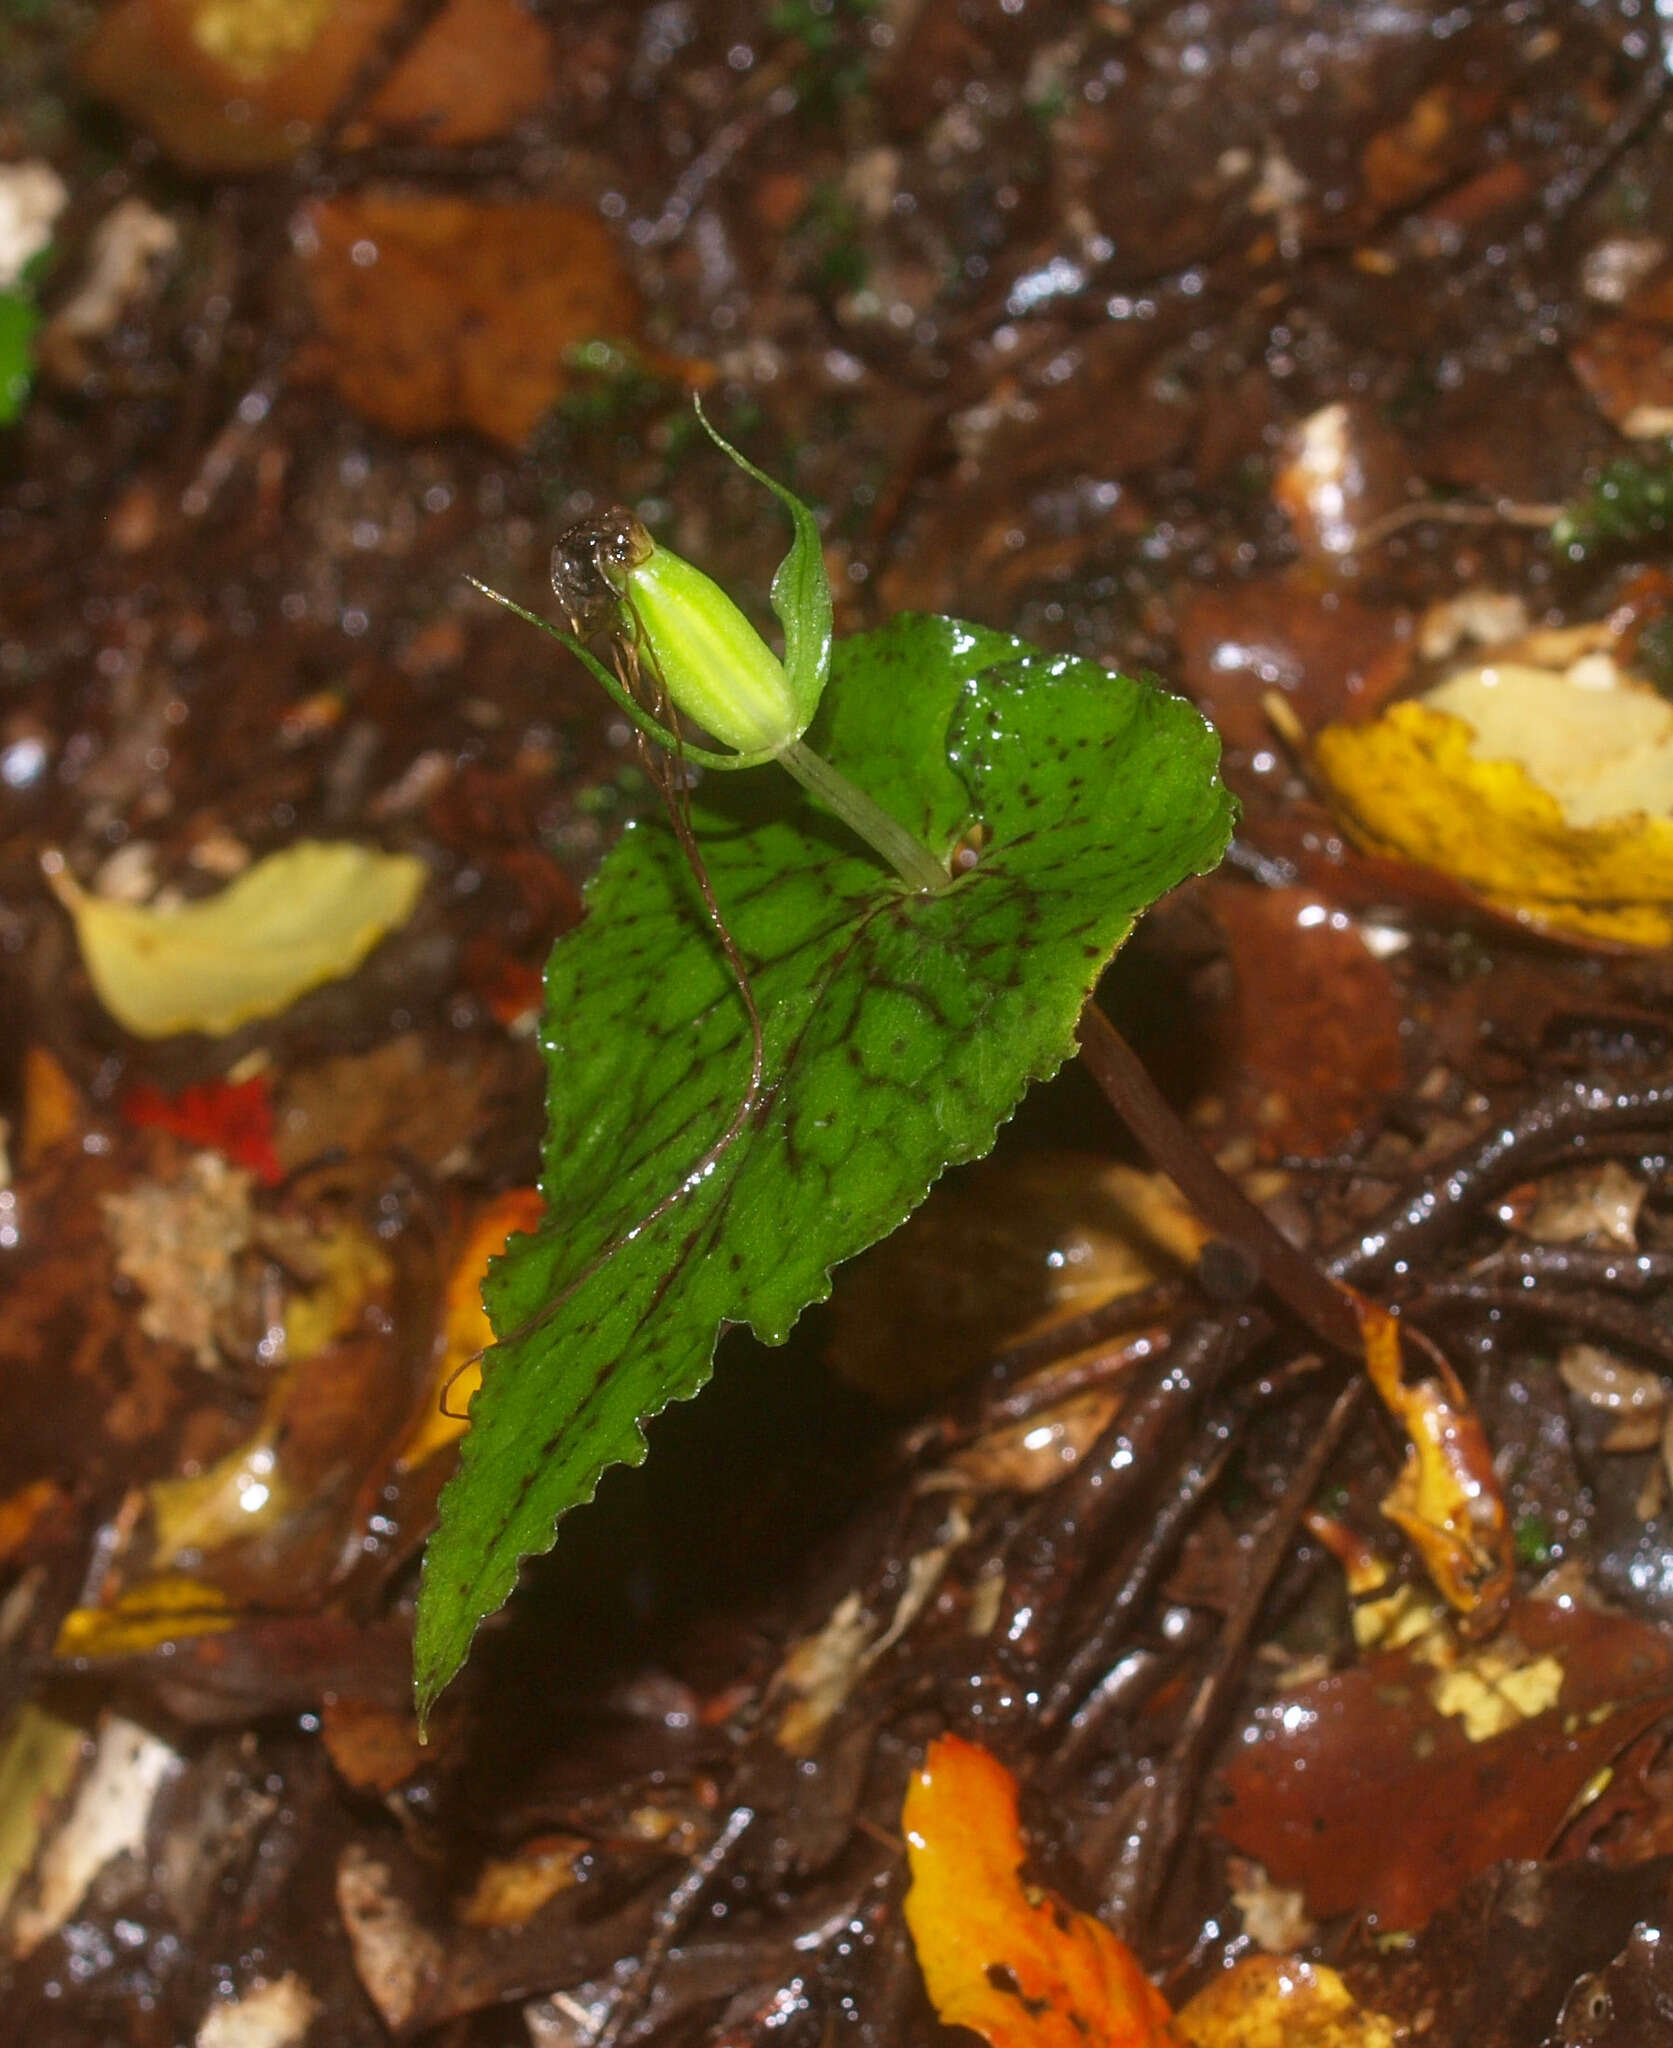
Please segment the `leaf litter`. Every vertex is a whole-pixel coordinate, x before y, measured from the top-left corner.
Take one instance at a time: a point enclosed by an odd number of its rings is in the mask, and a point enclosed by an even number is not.
[[[1028,1821],[1024,1886],[1123,1936],[1184,2026],[1219,1997],[1232,2038],[1366,2039],[1377,2015],[1479,2045],[1657,2036],[1666,1896],[1666,1498],[1649,1426],[1667,1370],[1666,973],[1653,890],[1570,907],[1574,865],[1451,874],[1398,833],[1369,835],[1305,781],[1308,734],[1376,731],[1463,661],[1517,659],[1560,679],[1597,651],[1657,687],[1662,403],[1660,65],[1606,9],[1516,26],[1485,11],[1443,43],[1381,16],[1286,97],[1301,28],[1241,25],[1229,8],[1085,22],[1051,6],[977,22],[934,0],[885,48],[860,9],[773,28],[461,7],[384,16],[383,76],[310,46],[282,91],[189,40],[196,9],[110,9],[84,74],[155,130],[121,164],[170,268],[43,375],[6,433],[5,1001],[32,1058],[9,1069],[1,1618],[19,1899],[36,1899],[75,1763],[114,1702],[182,1762],[152,1802],[134,1773],[127,1842],[7,1985],[30,2038],[220,2038],[237,2017],[369,2047],[434,2024],[535,2041],[937,2038],[902,1920],[901,1799],[930,1742],[950,1730],[1005,1759]],[[772,536],[692,444],[676,391],[689,373],[731,435],[820,506],[844,632],[924,604],[1187,688],[1221,723],[1244,816],[1231,877],[1168,902],[1134,936],[1102,996],[1198,1130],[1289,1237],[1441,1349],[1490,1452],[1518,1562],[1507,1631],[1462,1642],[1379,1509],[1408,1453],[1365,1405],[1310,1499],[1296,1493],[1353,1366],[1252,1281],[1247,1242],[1223,1222],[1107,1257],[1099,1172],[1041,1163],[1122,1143],[1075,1067],[1030,1107],[923,1260],[910,1289],[857,1269],[781,1357],[734,1337],[703,1403],[664,1416],[645,1473],[615,1475],[492,1629],[420,1751],[408,1707],[413,1571],[452,1452],[402,1459],[431,1425],[476,1221],[534,1178],[541,1087],[527,976],[642,793],[581,680],[451,600],[464,570],[526,592],[582,491],[623,498],[747,599],[764,588]],[[34,856],[55,843],[79,876],[215,876],[304,839],[350,839],[424,862],[425,906],[354,971],[226,1034],[133,1039],[88,1001]],[[212,1363],[139,1319],[160,1299],[185,1329],[193,1266],[120,1276],[102,1202],[183,1186],[199,1156],[253,1175]],[[88,270],[117,123],[83,135],[65,22],[8,24],[5,106],[74,192],[47,315]],[[271,1411],[284,1489],[230,1515],[190,1567],[153,1556],[152,1489],[248,1470]],[[604,228],[541,243],[548,295],[513,293],[516,332],[474,320],[500,219],[544,205]],[[842,1613],[864,1618],[793,1758],[776,1739],[785,1657]],[[1315,1917],[1320,1947],[1239,1966],[1250,1854]],[[1467,742],[1453,783],[1405,781],[1388,814],[1476,801]],[[340,274],[310,302],[305,223],[336,207]],[[1238,1761],[1272,1756],[1289,1804],[1220,1803]],[[325,1244],[377,1246],[383,1276],[332,1294]],[[363,209],[436,225],[433,274]],[[856,1384],[912,1389],[905,1418],[873,1409]],[[1305,500],[1283,469],[1313,421]]]

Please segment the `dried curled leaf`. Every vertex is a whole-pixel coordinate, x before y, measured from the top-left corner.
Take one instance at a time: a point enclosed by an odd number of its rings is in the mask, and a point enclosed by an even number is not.
[[[912,1880],[903,1908],[931,2000],[943,2024],[968,2027],[998,2048],[1177,2048],[1167,2004],[1144,1973],[1134,1953],[1099,1921],[1020,1880],[1026,1849],[1019,1825],[1016,1780],[989,1752],[956,1736],[936,1738],[908,1788],[902,1816]]]
[[[1533,927],[1650,947],[1673,942],[1673,709],[1648,686],[1619,674],[1606,657],[1595,656],[1565,672],[1508,662],[1462,672],[1422,699],[1398,704],[1369,726],[1328,726],[1314,742],[1314,765],[1358,838],[1372,849],[1436,867],[1481,893],[1495,908]]]
[[[1381,1400],[1412,1441],[1409,1456],[1381,1508],[1417,1549],[1434,1584],[1454,1609],[1485,1631],[1500,1620],[1514,1580],[1514,1542],[1486,1436],[1463,1391],[1442,1360],[1442,1377],[1405,1384],[1401,1374],[1400,1323],[1383,1308],[1356,1297],[1369,1377]]]
[[[175,908],[157,909],[110,902],[87,894],[62,869],[49,875],[55,891],[71,913],[87,972],[102,1003],[126,1029],[146,1039],[194,1030],[222,1036],[246,1022],[279,1013],[309,989],[352,973],[376,943],[410,916],[425,883],[425,868],[411,855],[386,854],[353,843],[303,841],[263,859],[215,896]]]

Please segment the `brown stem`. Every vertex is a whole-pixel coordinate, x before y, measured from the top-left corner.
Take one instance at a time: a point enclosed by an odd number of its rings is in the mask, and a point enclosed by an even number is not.
[[[1097,1085],[1158,1167],[1168,1175],[1200,1216],[1254,1260],[1260,1280],[1327,1345],[1357,1357],[1363,1348],[1358,1319],[1350,1300],[1305,1253],[1296,1248],[1220,1167],[1166,1102],[1135,1053],[1093,1000],[1083,1009],[1078,1028],[1081,1056]]]

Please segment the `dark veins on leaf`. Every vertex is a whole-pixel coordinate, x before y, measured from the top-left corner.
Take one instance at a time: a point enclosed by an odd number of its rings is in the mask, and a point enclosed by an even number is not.
[[[1090,663],[1041,655],[1003,634],[920,616],[838,646],[832,685],[810,739],[941,857],[978,818],[989,836],[978,867],[940,896],[913,896],[784,780],[764,773],[704,787],[692,814],[712,883],[748,967],[765,1034],[764,1089],[746,1129],[671,1206],[652,1216],[733,1113],[749,1060],[745,1016],[671,829],[655,825],[630,831],[591,887],[587,924],[557,948],[548,977],[549,1129],[543,1230],[513,1243],[487,1288],[500,1343],[491,1358],[427,1564],[418,1635],[419,1696],[428,1703],[458,1667],[477,1622],[507,1597],[522,1556],[549,1547],[556,1518],[591,1495],[605,1465],[644,1456],[643,1421],[705,1383],[720,1328],[745,1321],[768,1343],[782,1342],[803,1308],[828,1294],[830,1269],[898,1226],[946,1166],[981,1155],[1030,1082],[1050,1076],[1073,1049],[1075,1021],[1101,967],[1157,895],[1220,858],[1232,823],[1212,733],[1183,701]]]

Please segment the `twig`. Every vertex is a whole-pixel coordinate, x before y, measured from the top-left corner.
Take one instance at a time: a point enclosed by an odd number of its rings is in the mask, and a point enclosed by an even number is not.
[[[1158,1166],[1169,1175],[1198,1214],[1253,1258],[1261,1281],[1330,1348],[1357,1357],[1363,1349],[1358,1319],[1350,1302],[1306,1253],[1293,1246],[1213,1159],[1167,1103],[1136,1054],[1093,1001],[1083,1011],[1078,1029],[1081,1055],[1098,1086]]]
[[[1051,1758],[1049,1775],[1060,1780],[1073,1769],[1103,1717],[1103,1711],[1084,1715],[1089,1684],[1111,1668],[1127,1628],[1171,1564],[1187,1528],[1220,1478],[1241,1432],[1242,1413],[1224,1413],[1211,1417],[1200,1434],[1189,1466],[1176,1480],[1174,1491],[1144,1528],[1131,1555],[1123,1560],[1113,1590],[1097,1604],[1098,1620],[1072,1651],[1038,1710],[1037,1723],[1047,1732],[1072,1713],[1072,1727]]]
[[[592,2048],[614,2048],[648,1999],[667,1955],[699,1900],[755,1817],[751,1807],[737,1806],[702,1855],[695,1858],[654,1915],[650,1936],[630,1986],[623,1990]]]
[[[1573,1244],[1535,1244],[1501,1249],[1469,1268],[1470,1280],[1514,1286],[1519,1282],[1583,1288],[1611,1287],[1621,1293],[1642,1294],[1673,1283],[1673,1252],[1613,1250]]]
[[[1450,1308],[1474,1308],[1566,1325],[1578,1335],[1635,1350],[1654,1360],[1664,1370],[1673,1371],[1673,1334],[1637,1307],[1604,1294],[1491,1286],[1470,1277],[1429,1282],[1404,1308],[1405,1317],[1413,1319]]]
[[[1324,1269],[1332,1278],[1359,1284],[1390,1273],[1398,1274],[1429,1258],[1460,1230],[1488,1196],[1564,1156],[1588,1156],[1597,1148],[1593,1142],[1627,1132],[1660,1130],[1660,1136],[1644,1140],[1648,1149],[1666,1145],[1666,1128],[1673,1113],[1673,1082],[1655,1081],[1618,1089],[1585,1080],[1567,1080],[1548,1090],[1425,1174],[1415,1193],[1400,1194],[1367,1226],[1324,1256]]]
[[[1064,1595],[1111,1526],[1149,1489],[1169,1476],[1162,1452],[1200,1405],[1211,1397],[1233,1365],[1266,1337],[1272,1326],[1258,1311],[1199,1318],[1181,1329],[1165,1356],[1142,1364],[1124,1408],[1065,1480],[1045,1495],[1020,1526],[1011,1544],[1004,1600],[996,1632],[1002,1655],[1015,1666],[1037,1672],[1064,1620]]]
[[[1269,1514],[1258,1538],[1234,1609],[1227,1615],[1216,1650],[1214,1666],[1202,1681],[1146,1802],[1148,1810],[1128,1905],[1129,1929],[1146,1927],[1186,1831],[1209,1750],[1242,1679],[1251,1639],[1272,1586],[1292,1547],[1295,1531],[1367,1392],[1367,1381],[1356,1374],[1340,1392],[1278,1505]]]

